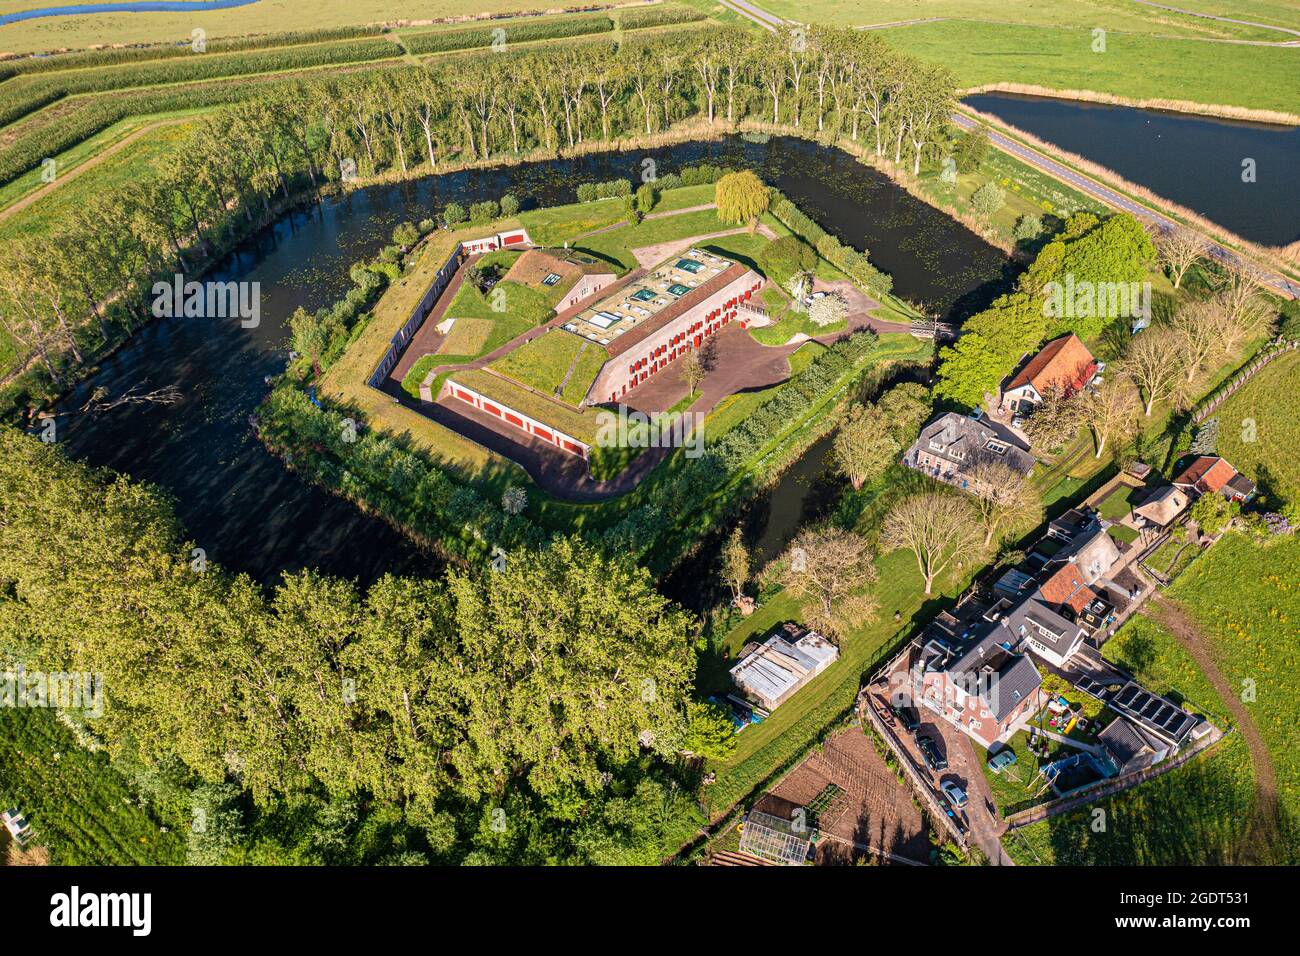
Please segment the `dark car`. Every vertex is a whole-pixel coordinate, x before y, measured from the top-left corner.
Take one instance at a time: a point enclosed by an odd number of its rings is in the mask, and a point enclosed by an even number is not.
[[[916,731],[920,726],[920,719],[918,711],[912,707],[896,703],[893,707],[894,712],[906,730],[910,732]]]
[[[932,771],[940,771],[947,768],[947,761],[939,752],[933,739],[928,736],[921,736],[917,738],[917,743],[927,767]]]

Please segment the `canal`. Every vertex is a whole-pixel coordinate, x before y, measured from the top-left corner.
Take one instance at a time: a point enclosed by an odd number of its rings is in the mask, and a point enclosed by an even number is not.
[[[1199,214],[1246,239],[1266,246],[1284,246],[1300,238],[1300,127],[1279,126],[1144,109],[1000,93],[968,96],[963,102],[1047,142],[1113,170],[1126,179]]]

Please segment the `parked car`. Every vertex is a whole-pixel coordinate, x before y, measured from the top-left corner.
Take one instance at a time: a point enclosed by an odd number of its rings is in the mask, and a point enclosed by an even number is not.
[[[900,704],[895,704],[893,707],[894,712],[907,731],[912,732],[916,731],[920,725],[920,720],[919,713],[915,708]]]
[[[933,739],[926,734],[917,738],[917,743],[927,767],[932,771],[940,771],[947,768],[947,761],[939,752]]]
[[[1001,751],[992,757],[988,762],[989,769],[996,773],[1000,773],[1006,768],[1016,763],[1017,759],[1015,752],[1009,748]]]
[[[963,789],[957,784],[951,781],[946,781],[942,783],[940,788],[944,796],[955,810],[959,810],[966,806],[968,799],[967,795]]]

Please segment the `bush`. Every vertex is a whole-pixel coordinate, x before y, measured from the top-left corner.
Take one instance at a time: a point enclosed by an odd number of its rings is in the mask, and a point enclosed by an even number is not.
[[[470,221],[475,224],[487,223],[499,217],[500,211],[499,204],[494,200],[487,201],[471,204],[469,211]]]
[[[1043,233],[1043,223],[1041,217],[1033,214],[1027,214],[1021,216],[1017,222],[1013,234],[1013,238],[1018,241],[1029,241],[1037,238]]]
[[[447,204],[442,213],[442,218],[445,224],[449,227],[453,227],[465,221],[466,219],[466,212],[464,207],[459,203],[454,201]]]
[[[766,276],[784,287],[795,274],[811,271],[816,267],[816,251],[796,236],[791,235],[776,239],[763,248],[758,257],[758,264]]]
[[[619,18],[621,29],[630,30],[704,20],[708,16],[704,12],[683,6],[665,6],[661,5],[647,8],[628,9],[621,12]]]
[[[597,186],[593,183],[582,183],[577,188],[577,197],[580,202],[589,202],[597,199]]]
[[[392,239],[395,244],[402,247],[409,248],[419,240],[420,234],[415,224],[411,222],[403,222],[393,229]]]
[[[632,195],[632,186],[630,180],[620,179],[597,184],[596,193],[598,198],[620,198]]]
[[[653,208],[657,201],[658,197],[655,187],[652,183],[643,183],[637,190],[635,195],[636,209],[643,215],[649,213]]]
[[[426,218],[419,221],[418,228],[421,234],[426,234],[432,231],[436,228],[436,223],[434,219]]]
[[[505,217],[512,217],[518,214],[520,207],[520,202],[517,197],[512,194],[507,194],[500,200],[500,207],[501,215]]]
[[[1004,195],[1001,189],[991,182],[980,187],[972,196],[972,206],[976,213],[986,218],[994,214],[1003,205]]]
[[[772,201],[768,210],[797,236],[814,245],[825,258],[861,286],[879,295],[887,295],[892,288],[892,278],[874,267],[865,251],[861,252],[843,245],[807,216],[774,187],[771,191]]]
[[[478,26],[462,29],[433,31],[403,36],[402,45],[414,55],[492,46],[496,29],[504,30],[507,44],[549,39],[581,36],[612,31],[615,24],[606,16],[596,15],[543,21],[532,23],[516,23],[499,26]]]

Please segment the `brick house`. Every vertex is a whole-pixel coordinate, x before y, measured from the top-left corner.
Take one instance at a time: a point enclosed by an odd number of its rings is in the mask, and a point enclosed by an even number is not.
[[[1173,480],[1174,487],[1196,496],[1218,492],[1230,501],[1247,502],[1254,496],[1256,489],[1254,482],[1242,475],[1226,460],[1218,456],[1201,456],[1194,459],[1183,472]]]
[[[1051,392],[1060,391],[1071,394],[1081,390],[1096,376],[1098,366],[1092,355],[1075,334],[1071,333],[1048,343],[1017,372],[1003,389],[1001,406],[1015,414],[1028,414]]]

